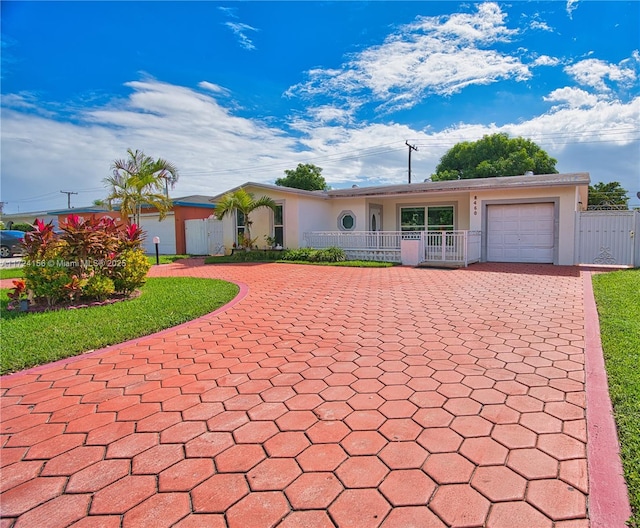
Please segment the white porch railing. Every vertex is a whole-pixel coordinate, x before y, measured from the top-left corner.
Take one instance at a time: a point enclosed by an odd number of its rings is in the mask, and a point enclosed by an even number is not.
[[[401,253],[400,248],[403,232],[377,231],[343,232],[337,231],[334,232],[308,232],[304,234],[304,242],[307,247],[317,248],[338,247],[343,249],[348,259],[359,260],[372,260],[401,263]]]
[[[450,263],[467,266],[469,264],[480,260],[481,239],[480,231],[461,231],[428,232],[424,231],[406,232],[391,231],[329,232],[309,232],[304,234],[304,241],[306,246],[316,248],[338,247],[343,248],[348,259],[367,260],[375,260],[402,263],[402,240],[420,240],[421,262]]]

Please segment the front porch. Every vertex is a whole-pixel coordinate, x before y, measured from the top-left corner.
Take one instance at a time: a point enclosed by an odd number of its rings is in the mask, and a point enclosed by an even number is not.
[[[308,232],[304,234],[304,243],[306,247],[319,248],[338,247],[343,249],[348,259],[392,262],[416,266],[465,267],[472,263],[480,261],[481,253],[481,231],[458,230],[456,231],[362,231],[358,232],[322,231]]]

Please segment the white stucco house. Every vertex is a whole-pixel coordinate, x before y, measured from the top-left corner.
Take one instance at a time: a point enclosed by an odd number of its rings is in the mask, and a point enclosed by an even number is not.
[[[253,211],[251,232],[258,247],[265,247],[265,236],[273,236],[285,248],[338,246],[344,248],[350,258],[393,261],[411,265],[463,265],[478,261],[548,263],[571,266],[574,262],[574,244],[576,211],[586,210],[590,178],[588,173],[534,175],[349,188],[324,191],[308,191],[250,182],[227,192],[232,192],[241,187],[256,197],[267,196],[276,201],[279,210],[259,209]],[[223,219],[224,245],[231,248],[242,232],[242,220],[232,216]],[[226,193],[211,198],[215,204]]]

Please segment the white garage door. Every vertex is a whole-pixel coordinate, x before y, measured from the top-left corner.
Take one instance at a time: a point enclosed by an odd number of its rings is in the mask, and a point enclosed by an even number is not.
[[[158,221],[158,215],[152,215],[146,216],[142,215],[140,221],[141,227],[145,233],[145,240],[143,244],[144,251],[149,254],[155,255],[155,246],[153,243],[153,237],[157,236],[160,238],[159,251],[160,254],[176,254],[175,222],[174,215],[169,213],[162,221]]]
[[[553,203],[533,203],[529,204],[487,205],[487,261],[496,262],[553,263],[554,255],[554,214],[555,208]]]

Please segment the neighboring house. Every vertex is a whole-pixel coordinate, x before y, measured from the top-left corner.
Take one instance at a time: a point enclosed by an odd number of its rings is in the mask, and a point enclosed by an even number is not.
[[[196,195],[191,195],[184,197],[172,199],[173,205],[172,209],[161,222],[159,218],[159,214],[154,207],[143,207],[140,220],[141,227],[145,232],[144,250],[148,253],[155,254],[155,246],[152,239],[156,236],[160,238],[159,253],[164,254],[186,254],[185,229],[185,220],[209,218],[213,213],[215,209],[210,196]],[[93,216],[100,217],[110,217],[119,223],[121,220],[118,209],[111,211],[104,207],[92,206],[91,207],[67,209],[49,212],[50,215],[56,215],[56,219],[60,222],[64,221],[69,214],[74,214],[86,218]]]
[[[250,182],[240,186],[257,197],[266,196],[273,198],[279,206],[275,214],[269,209],[257,209],[251,215],[251,232],[259,247],[265,247],[264,236],[274,236],[285,248],[341,246],[354,257],[382,259],[411,264],[451,262],[460,265],[476,261],[552,263],[562,265],[573,265],[576,211],[586,210],[589,180],[589,173],[534,175],[351,188],[326,191],[308,191]],[[224,218],[224,245],[228,248],[237,243],[242,227],[236,215]],[[220,200],[222,194],[211,199],[212,203]]]
[[[58,217],[46,211],[38,211],[35,212],[3,214],[1,218],[5,225],[5,229],[12,229],[12,225],[18,223],[24,223],[33,224],[36,218],[42,220],[46,223],[53,221],[57,227]]]

